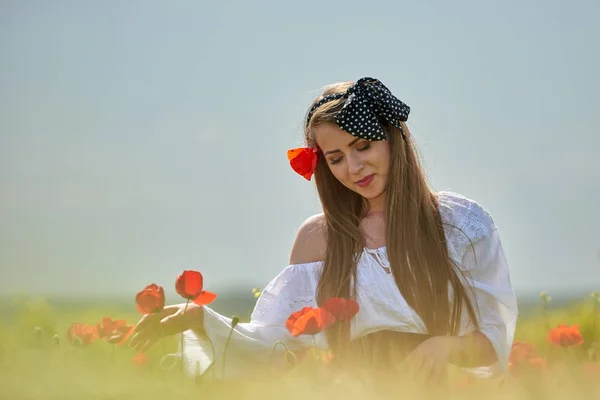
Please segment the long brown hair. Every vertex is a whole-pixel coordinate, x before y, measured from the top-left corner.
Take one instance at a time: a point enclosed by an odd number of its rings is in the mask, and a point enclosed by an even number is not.
[[[386,243],[390,267],[397,286],[406,301],[422,319],[430,335],[444,335],[455,334],[459,331],[463,306],[467,311],[471,320],[478,327],[474,307],[459,277],[460,273],[449,256],[437,195],[429,189],[426,178],[422,170],[412,138],[406,124],[402,123],[402,131],[390,124],[381,121],[389,142],[391,154],[390,168],[386,193]],[[356,298],[357,263],[366,243],[360,231],[359,224],[368,211],[368,205],[363,197],[341,184],[330,171],[321,150],[315,172],[315,181],[324,212],[327,242],[323,268],[317,289],[317,303],[321,304],[330,297]],[[315,110],[305,131],[306,145],[317,146],[311,129],[319,124],[335,122],[335,117],[345,102],[343,98],[325,103]],[[329,347],[335,352],[344,348],[350,340],[349,324],[336,324],[326,332]],[[314,100],[313,105],[326,95],[345,91],[352,83],[347,82],[330,85],[321,96]]]

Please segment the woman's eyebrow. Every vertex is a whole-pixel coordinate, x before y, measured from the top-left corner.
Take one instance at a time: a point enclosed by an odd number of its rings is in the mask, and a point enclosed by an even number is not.
[[[350,147],[352,146],[362,138],[354,138],[348,145],[348,147]],[[325,152],[325,156],[326,155],[334,153],[341,152],[341,150],[339,149],[334,149],[336,150],[332,150]]]

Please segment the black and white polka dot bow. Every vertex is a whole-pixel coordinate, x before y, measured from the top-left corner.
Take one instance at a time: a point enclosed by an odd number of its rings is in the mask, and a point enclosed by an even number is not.
[[[379,121],[381,117],[401,130],[404,135],[400,122],[407,121],[410,110],[410,107],[395,97],[387,87],[377,79],[366,77],[360,79],[343,93],[334,93],[326,96],[315,104],[308,113],[306,122],[307,126],[316,109],[322,105],[334,99],[346,98],[345,104],[336,117],[336,123],[340,128],[354,136],[369,140],[383,140],[387,138]]]

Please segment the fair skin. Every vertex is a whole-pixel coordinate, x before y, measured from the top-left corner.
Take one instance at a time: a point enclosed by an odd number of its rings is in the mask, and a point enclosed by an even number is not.
[[[387,141],[370,141],[352,136],[331,123],[323,123],[313,129],[315,140],[324,155],[330,170],[337,180],[349,189],[359,194],[369,202],[369,212],[374,214],[383,213],[385,205],[385,197],[390,161],[390,148]],[[365,186],[360,184],[360,180],[372,176],[372,182]]]
[[[315,138],[318,146],[324,154],[331,172],[343,185],[361,195],[367,200],[369,208],[367,215],[361,222],[360,228],[363,233],[367,247],[374,248],[385,246],[385,197],[390,159],[390,150],[388,141],[369,141],[352,136],[333,124],[324,123],[314,128]],[[488,339],[480,331],[464,336],[439,336],[430,338],[422,342],[398,367],[405,376],[431,384],[438,384],[444,381],[447,362],[467,367],[482,365],[490,365],[496,362],[496,353]],[[140,321],[130,342],[130,346],[139,351],[144,351],[161,337],[191,329],[202,335],[203,308],[191,303],[184,314],[184,304],[166,307],[161,313],[144,316]],[[323,260],[325,253],[325,229],[323,213],[307,219],[298,230],[290,256],[290,264],[298,264]]]

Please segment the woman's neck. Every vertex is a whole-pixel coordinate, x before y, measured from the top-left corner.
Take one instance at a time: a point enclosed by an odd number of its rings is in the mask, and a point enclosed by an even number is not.
[[[386,197],[385,192],[375,198],[371,199],[368,200],[368,211],[367,215],[372,215],[383,214],[385,210],[385,201]]]

